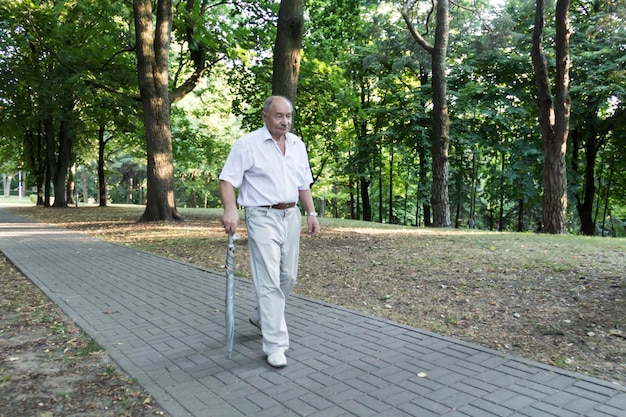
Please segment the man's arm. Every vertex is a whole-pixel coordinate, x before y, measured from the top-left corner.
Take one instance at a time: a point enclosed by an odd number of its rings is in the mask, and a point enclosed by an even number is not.
[[[220,196],[224,209],[224,213],[222,217],[222,224],[227,234],[235,235],[239,219],[239,213],[237,209],[236,196],[233,185],[229,181],[220,180]]]
[[[308,233],[312,236],[317,236],[320,232],[320,226],[317,217],[317,213],[315,213],[315,208],[312,197],[311,190],[307,189],[308,190],[299,190],[299,198],[301,202],[307,216],[307,221]]]

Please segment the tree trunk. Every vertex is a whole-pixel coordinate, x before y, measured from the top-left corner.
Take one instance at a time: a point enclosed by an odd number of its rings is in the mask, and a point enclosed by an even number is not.
[[[375,147],[371,144],[371,140],[368,134],[368,125],[366,120],[361,120],[358,116],[354,116],[353,121],[355,127],[356,139],[355,163],[356,171],[359,175],[358,179],[359,195],[361,199],[362,206],[357,203],[357,218],[360,218],[362,212],[362,219],[366,221],[372,221],[372,210],[369,192],[369,188],[373,175],[373,170],[370,159],[372,154],[375,152]],[[360,87],[360,108],[364,109],[368,107],[368,99],[364,82],[361,78]],[[360,206],[362,211],[358,212]]]
[[[295,105],[296,100],[302,43],[302,39],[304,23],[303,6],[303,0],[282,0],[279,7],[278,24],[274,50],[273,73],[272,90],[274,95],[281,95],[286,97]]]
[[[394,173],[393,169],[394,159],[394,149],[392,143],[390,148],[389,169],[389,186],[388,191],[389,205],[388,209],[389,223],[394,224],[399,222],[394,218],[393,211],[393,189]]]
[[[409,185],[408,178],[410,178],[410,171],[409,173],[410,168],[408,167],[407,166],[407,171],[405,174],[404,188],[405,192],[404,194],[403,215],[403,220],[402,224],[407,225],[408,219],[407,212],[408,214],[408,205],[409,189]]]
[[[98,153],[98,162],[97,166],[98,180],[98,202],[100,207],[107,207],[107,193],[108,193],[106,180],[105,173],[105,161],[104,159],[106,142],[105,137],[105,126],[101,124],[99,128],[98,139],[99,144]]]
[[[84,204],[89,202],[88,181],[88,177],[87,172],[84,166],[81,170],[81,180],[82,196]]]
[[[44,197],[44,207],[50,207],[51,205],[50,201],[51,197],[51,189],[53,174],[56,169],[56,159],[55,154],[56,144],[54,130],[54,122],[52,116],[44,118],[44,132],[46,144],[46,163]]]
[[[355,182],[351,174],[349,177],[349,185],[350,193],[349,200],[350,218],[354,220],[358,219],[357,214],[357,209],[356,207],[354,187]]]
[[[14,176],[15,175],[9,175],[3,174],[4,198],[8,198],[10,197],[11,185],[12,180]]]
[[[518,232],[522,232],[524,227],[523,221],[524,211],[524,202],[523,198],[519,198],[518,203],[518,211],[517,230]]]
[[[607,217],[610,214],[609,209],[609,198],[611,194],[611,186],[614,169],[613,170],[614,164],[612,160],[610,167],[606,188],[604,195],[604,206],[602,220],[601,232],[601,236],[605,236],[606,225],[605,225]],[[612,219],[611,222],[611,227],[613,231],[613,237],[615,237],[615,232]]]
[[[72,141],[70,135],[70,121],[64,118],[60,123],[59,134],[58,159],[56,163],[53,177],[54,185],[54,194],[55,200],[52,206],[56,208],[65,208],[68,206],[68,202],[66,198],[66,183],[67,175],[70,164],[70,157]]]
[[[554,100],[551,91],[546,58],[543,47],[543,38],[545,7],[544,0],[537,0],[531,55],[535,73],[538,98],[539,115],[544,155],[543,179],[544,185],[544,216],[545,232],[555,234],[566,234],[567,196],[567,184],[565,158],[569,125],[570,103],[568,88],[570,63],[569,54],[569,40],[570,32],[568,12],[569,6],[569,0],[557,0],[555,20],[556,30],[556,79]]]
[[[383,208],[384,204],[383,200],[384,200],[383,186],[382,157],[382,151],[379,146],[376,146],[376,156],[375,160],[378,164],[378,215],[380,223],[384,223]]]
[[[449,166],[448,155],[450,138],[449,133],[450,124],[446,96],[447,90],[446,66],[445,61],[447,53],[449,34],[449,0],[438,0],[436,4],[436,25],[434,46],[429,44],[415,29],[409,18],[408,11],[413,2],[406,2],[402,14],[406,24],[414,40],[431,55],[432,63],[433,119],[432,158],[432,178],[431,201],[433,220],[432,225],[436,227],[447,227],[451,226],[449,199],[448,191],[449,185]]]
[[[43,123],[39,122],[37,132],[31,131],[27,132],[28,138],[24,144],[24,151],[29,163],[31,173],[34,179],[33,181],[37,191],[37,197],[36,206],[43,206],[43,189],[46,170],[45,143],[45,134],[42,128]]]
[[[464,195],[463,189],[464,179],[463,170],[459,169],[457,172],[455,184],[456,199],[455,206],[455,216],[454,227],[458,229],[461,225],[461,215],[462,201],[464,198],[463,193]],[[457,161],[459,167],[462,167],[463,163],[459,157]]]
[[[75,192],[76,180],[76,165],[72,164],[69,168],[67,172],[67,178],[65,187],[66,201],[68,206],[71,205],[77,204],[77,199],[75,202],[74,196]]]
[[[369,195],[369,189],[370,181],[364,178],[360,178],[359,182],[360,188],[360,193],[362,201],[362,205],[363,221],[372,221],[372,213],[370,200]]]
[[[477,151],[473,149],[472,154],[472,170],[471,191],[470,214],[471,223],[471,228],[476,228],[475,220],[476,222],[476,204],[478,181],[478,172],[477,155]]]
[[[595,235],[596,224],[593,217],[594,199],[596,191],[595,180],[595,165],[597,153],[597,136],[593,122],[590,126],[591,131],[586,134],[587,137],[585,149],[585,161],[584,186],[582,190],[582,197],[580,191],[576,196],[577,203],[576,207],[581,223],[581,231],[583,235],[591,236]],[[579,132],[573,130],[572,135],[573,150],[572,153],[572,164],[573,170],[579,174],[578,169],[580,142]]]
[[[71,161],[73,140],[72,121],[74,106],[73,100],[69,97],[55,103],[61,110],[59,118],[58,129],[58,143],[54,138],[54,119],[51,117],[44,121],[44,128],[46,132],[46,143],[48,147],[47,154],[49,170],[54,187],[54,202],[51,207],[60,208],[66,208],[68,205],[66,182]],[[56,156],[54,150],[56,148]]]
[[[168,86],[168,75],[169,53],[173,13],[171,0],[158,0],[156,25],[153,25],[152,0],[133,0],[136,34],[136,49],[139,86],[143,108],[146,134],[147,169],[147,200],[146,209],[139,222],[156,221],[168,221],[182,219],[175,208],[174,187],[174,177],[170,123],[170,104]]]
[[[424,222],[424,226],[428,227],[432,225],[431,218],[431,208],[426,199],[426,193],[428,180],[427,175],[428,168],[426,158],[426,152],[425,148],[420,145],[418,148],[419,162],[419,183],[417,207],[422,206],[423,218]],[[416,214],[416,223],[418,218]]]
[[[505,183],[504,175],[505,165],[505,155],[503,151],[501,154],[501,162],[499,183],[498,214],[498,220],[497,222],[499,231],[502,231],[504,227],[504,219]]]
[[[433,90],[433,141],[432,145],[433,167],[433,184],[431,196],[431,201],[433,212],[433,226],[438,227],[449,227],[451,224],[448,192],[449,184],[449,169],[448,152],[450,139],[449,134],[449,118],[446,95],[447,91],[446,66],[445,62],[447,51],[449,32],[448,0],[438,0],[437,7],[435,42],[432,56],[433,66],[432,86]]]

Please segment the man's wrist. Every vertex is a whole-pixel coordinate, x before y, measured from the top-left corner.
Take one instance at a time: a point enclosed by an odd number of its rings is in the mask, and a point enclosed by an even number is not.
[[[310,216],[318,216],[318,213],[314,211],[309,211],[305,212],[305,213],[307,217]]]

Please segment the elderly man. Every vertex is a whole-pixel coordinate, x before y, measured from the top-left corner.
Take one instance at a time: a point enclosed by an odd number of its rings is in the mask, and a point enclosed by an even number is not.
[[[285,317],[285,304],[297,277],[301,223],[301,214],[296,203],[300,201],[307,217],[308,234],[316,236],[320,230],[310,188],[313,181],[306,149],[303,141],[291,132],[293,111],[293,106],[287,98],[280,96],[271,96],[265,101],[262,112],[263,127],[242,137],[235,142],[229,154],[220,176],[220,195],[225,210],[221,221],[227,234],[235,234],[239,219],[237,203],[244,207],[251,267],[256,293],[257,305],[249,318],[250,322],[261,330],[263,337],[263,350],[270,365],[276,368],[284,367],[287,363],[285,352],[289,347],[289,337]],[[239,188],[239,195],[235,195],[235,188]]]

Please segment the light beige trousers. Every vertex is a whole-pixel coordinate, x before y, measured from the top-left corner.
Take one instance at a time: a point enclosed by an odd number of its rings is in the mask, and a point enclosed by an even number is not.
[[[248,243],[251,267],[256,293],[257,304],[251,316],[261,324],[263,339],[263,351],[267,356],[277,350],[284,351],[289,348],[289,338],[285,315],[285,305],[297,278],[300,236],[302,223],[300,211],[297,206],[286,210],[266,208],[250,207],[245,209],[245,216],[248,233]]]

